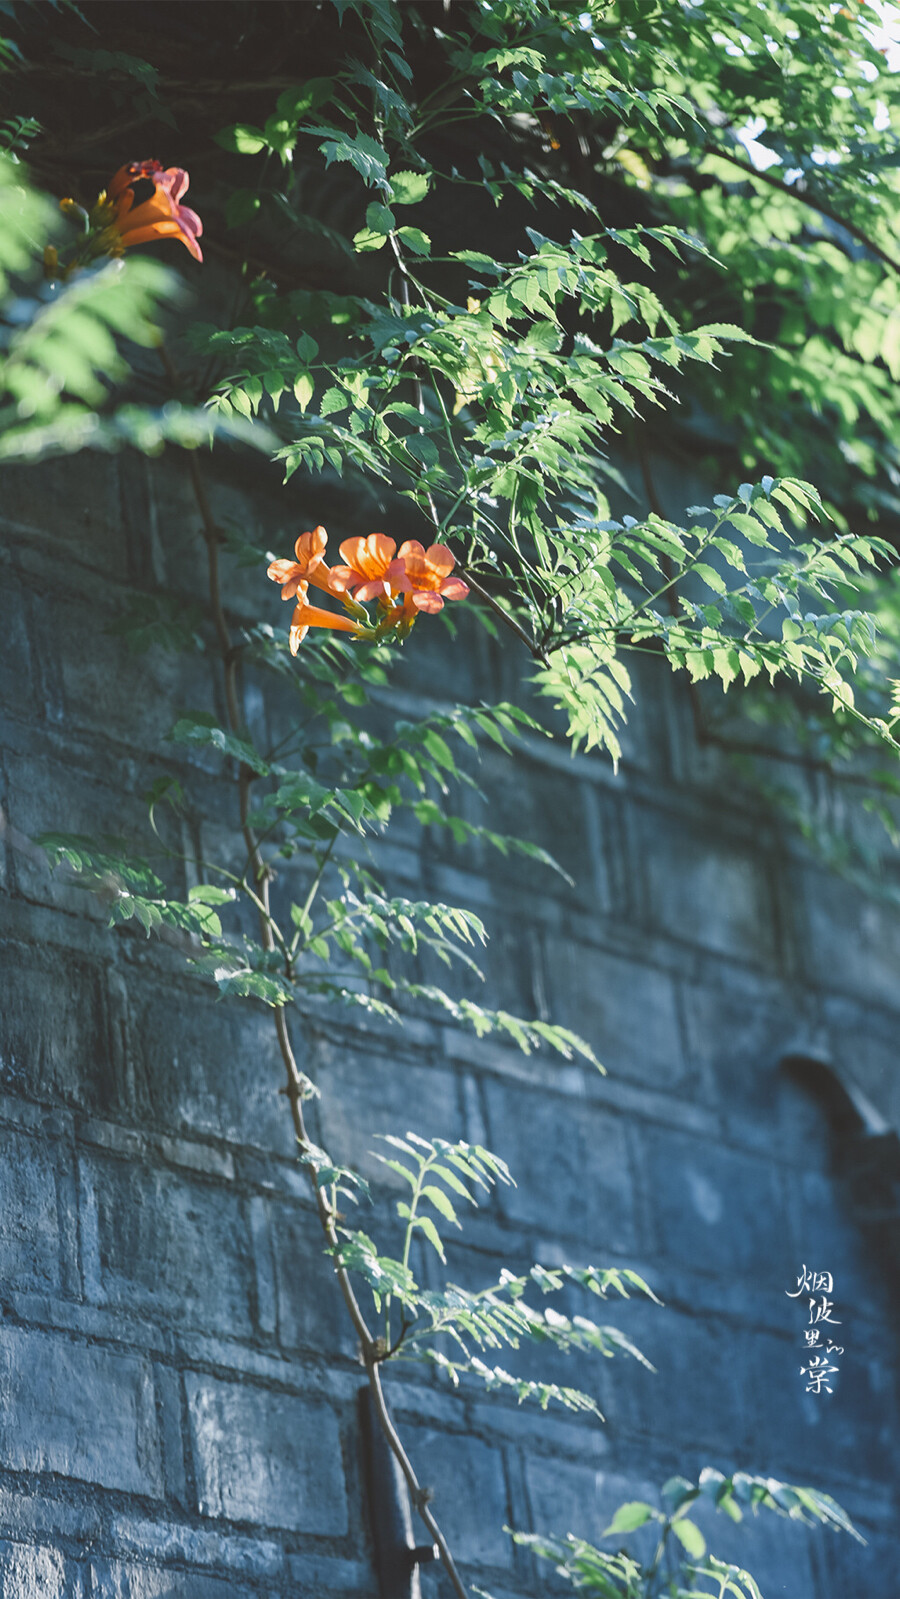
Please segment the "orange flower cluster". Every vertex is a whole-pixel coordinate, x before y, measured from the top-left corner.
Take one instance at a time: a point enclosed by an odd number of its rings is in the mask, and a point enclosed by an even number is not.
[[[295,654],[310,627],[326,627],[379,641],[393,631],[403,637],[410,629],[421,611],[434,613],[442,609],[445,599],[464,599],[470,590],[458,576],[452,576],[456,558],[444,545],[433,545],[426,549],[417,541],[406,541],[398,551],[394,540],[380,533],[347,539],[338,548],[344,564],[328,567],[325,563],[327,533],[320,525],[296,539],[294,561],[283,559],[270,563],[267,576],[282,585],[282,598],[297,600],[289,634],[291,654]],[[349,616],[308,604],[307,594],[311,585],[340,599]],[[377,600],[375,619],[365,610],[363,602]]]

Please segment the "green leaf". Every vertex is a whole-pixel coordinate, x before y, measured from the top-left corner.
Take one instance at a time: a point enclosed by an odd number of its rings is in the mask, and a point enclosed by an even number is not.
[[[366,208],[366,227],[370,232],[387,235],[395,228],[395,219],[389,207],[378,202],[373,202]]]
[[[227,151],[248,155],[256,154],[266,147],[266,138],[261,129],[249,124],[237,123],[214,135],[214,141]]]
[[[427,1239],[438,1254],[442,1261],[446,1261],[442,1243],[434,1223],[426,1216],[417,1216],[415,1220],[415,1226],[421,1229]]]
[[[650,1520],[659,1519],[659,1513],[647,1503],[638,1501],[623,1503],[614,1513],[613,1520],[602,1535],[603,1538],[633,1531],[644,1525]]]
[[[706,1542],[702,1533],[693,1521],[685,1518],[679,1518],[672,1523],[672,1530],[692,1559],[699,1560],[703,1558],[706,1552]]]
[[[314,78],[297,87],[282,91],[276,102],[276,109],[279,115],[296,123],[310,111],[314,110],[331,98],[334,90],[334,80],[330,78]]]
[[[312,400],[315,386],[312,376],[307,372],[302,372],[294,379],[293,388],[294,394],[301,410],[305,410]]]
[[[426,197],[430,186],[430,174],[408,170],[393,173],[390,182],[390,196],[392,203],[399,205],[410,205],[419,203]]]
[[[444,1218],[459,1227],[461,1226],[453,1206],[447,1195],[440,1189],[433,1185],[425,1185],[422,1190],[422,1197],[427,1199],[438,1211]]]
[[[418,256],[428,257],[431,252],[431,237],[416,226],[403,225],[397,231],[397,236],[401,243]]]
[[[218,906],[232,902],[237,898],[237,891],[233,888],[222,888],[214,885],[204,884],[195,885],[189,889],[189,901],[202,903],[213,906]]]
[[[195,713],[179,719],[167,736],[171,741],[185,744],[208,745],[248,766],[260,776],[268,775],[270,767],[248,742],[220,726],[215,717],[207,713]]]

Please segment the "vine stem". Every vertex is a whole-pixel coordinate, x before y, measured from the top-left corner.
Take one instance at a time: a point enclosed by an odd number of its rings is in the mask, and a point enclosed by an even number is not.
[[[319,1220],[334,1259],[339,1288],[360,1345],[361,1355],[382,1431],[409,1488],[411,1499],[435,1544],[457,1599],[468,1599],[467,1591],[460,1577],[451,1550],[429,1505],[430,1491],[422,1487],[401,1440],[386,1401],[379,1367],[385,1355],[381,1342],[372,1335],[345,1267],[340,1264],[336,1214],[313,1168],[309,1169]],[[227,715],[233,733],[240,734],[242,726],[237,685],[237,659],[221,600],[218,554],[220,536],[195,454],[188,457],[190,475],[208,554],[210,604],[224,668]],[[258,895],[258,910],[262,942],[268,952],[276,948],[270,906],[270,873],[249,822],[251,769],[242,763],[239,770],[240,825]],[[274,1012],[276,1032],[287,1080],[284,1091],[289,1102],[295,1135],[301,1152],[311,1147],[303,1110],[305,1080],[296,1060],[283,1007],[277,1007]],[[171,379],[178,379],[167,353],[161,348],[162,360]]]

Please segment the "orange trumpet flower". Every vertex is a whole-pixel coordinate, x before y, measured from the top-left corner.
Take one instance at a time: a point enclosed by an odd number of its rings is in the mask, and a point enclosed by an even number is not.
[[[447,547],[436,544],[425,550],[419,541],[405,541],[389,571],[389,579],[393,593],[402,594],[405,613],[413,619],[418,611],[434,613],[442,609],[445,599],[454,600],[464,599],[469,593],[468,586],[458,577],[451,576],[456,559]]]
[[[272,562],[267,569],[267,576],[282,585],[282,600],[288,600],[297,594],[300,587],[310,584],[328,592],[332,592],[332,570],[323,563],[327,542],[326,529],[320,525],[313,530],[300,535],[295,544],[296,561],[282,559]]]
[[[340,553],[347,564],[333,567],[331,573],[332,593],[350,592],[358,602],[383,597],[396,593],[396,584],[389,576],[395,565],[396,541],[382,534],[376,533],[365,537],[355,537],[344,541],[340,546]]]
[[[189,185],[188,172],[176,167],[165,169],[154,159],[129,164],[119,169],[109,185],[108,198],[114,210],[109,226],[119,235],[122,249],[158,238],[170,237],[179,239],[199,262],[203,259],[197,239],[203,230],[201,220],[195,212],[179,202]],[[135,185],[149,181],[153,185],[152,194],[135,204]]]
[[[289,633],[289,645],[292,655],[296,654],[310,627],[322,627],[351,633],[357,636],[368,630],[359,622],[307,603],[308,582],[301,580],[297,586],[297,602],[291,621]]]

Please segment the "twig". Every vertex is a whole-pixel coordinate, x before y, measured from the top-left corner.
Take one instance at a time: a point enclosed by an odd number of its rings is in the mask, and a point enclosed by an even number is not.
[[[523,643],[535,659],[545,666],[549,664],[545,649],[546,636],[542,642],[537,644],[521,626],[473,576],[465,565],[458,563],[458,570],[465,574],[466,581],[471,590],[484,602]]]
[[[809,194],[799,191],[767,170],[760,170],[750,165],[742,158],[712,143],[706,143],[703,148],[707,153],[722,158],[743,172],[748,179],[759,181],[826,217],[842,228],[898,274],[900,274],[900,261],[879,245],[858,225],[842,216],[827,203]]]

